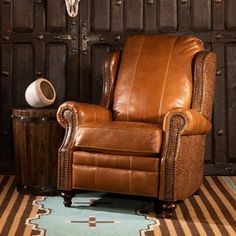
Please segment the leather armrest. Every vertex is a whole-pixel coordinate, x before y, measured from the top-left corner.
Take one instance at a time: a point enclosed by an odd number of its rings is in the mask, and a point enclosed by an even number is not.
[[[60,105],[57,111],[57,119],[59,123],[59,124],[65,128],[67,122],[74,122],[76,126],[87,122],[96,121],[108,121],[112,119],[112,115],[111,111],[101,106],[92,104],[83,103],[71,101],[67,101]],[[68,113],[72,113],[72,116],[71,114],[69,115]]]
[[[170,122],[173,117],[177,116],[181,116],[184,120],[183,128],[181,129],[180,134],[183,135],[195,135],[206,134],[210,131],[212,126],[210,121],[206,118],[200,113],[196,111],[191,109],[181,108],[173,108],[165,115],[163,123],[163,131],[168,132]]]
[[[166,201],[171,201],[182,200],[195,192],[202,180],[202,176],[204,159],[204,154],[205,134],[211,130],[211,124],[206,117],[201,114],[201,113],[191,109],[181,108],[173,108],[164,116],[163,125],[164,137],[162,147],[162,154],[160,170],[160,185],[159,198]]]
[[[60,105],[57,111],[57,119],[60,125],[66,129],[64,138],[58,152],[58,177],[57,181],[58,189],[65,190],[72,190],[72,154],[75,142],[76,129],[80,125],[87,122],[96,121],[107,121],[112,119],[111,111],[101,106],[90,104],[71,101],[67,101]]]

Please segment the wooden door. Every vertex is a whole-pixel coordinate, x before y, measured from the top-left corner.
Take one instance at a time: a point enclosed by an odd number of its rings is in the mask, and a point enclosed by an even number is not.
[[[0,172],[12,171],[14,166],[14,159],[12,153],[12,130],[11,111],[12,107],[18,107],[27,106],[24,97],[24,92],[30,82],[40,77],[44,77],[50,80],[56,89],[57,97],[54,107],[68,99],[74,99],[87,102],[98,103],[100,97],[102,84],[101,75],[101,62],[105,54],[109,51],[122,48],[127,35],[146,33],[154,34],[158,33],[191,34],[195,35],[203,40],[207,49],[215,51],[218,56],[216,91],[213,119],[214,129],[208,137],[206,159],[206,172],[212,174],[236,174],[236,147],[235,143],[236,137],[236,23],[236,0],[81,0],[79,18],[68,18],[63,0],[0,0],[0,7],[0,73],[1,81],[0,96]]]
[[[207,140],[206,165],[206,174],[222,174],[229,175],[236,173],[236,66],[236,0],[81,0],[80,5],[80,72],[80,100],[94,103],[98,103],[100,98],[102,82],[101,62],[105,54],[109,51],[121,48],[127,36],[131,34],[140,34],[147,33],[151,34],[160,33],[189,34],[195,35],[204,41],[206,49],[211,50],[217,53],[218,58],[215,101],[213,117],[213,129]]]
[[[65,7],[64,0],[0,0],[0,27],[1,31],[0,44],[0,75],[1,79],[0,96],[0,172],[12,172],[15,167],[12,146],[12,130],[11,109],[14,107],[28,107],[24,95],[26,89],[31,82],[40,77],[50,80],[55,88],[57,95],[56,100],[52,107],[56,108],[59,104],[68,99],[78,99],[78,25],[77,18],[68,18]]]

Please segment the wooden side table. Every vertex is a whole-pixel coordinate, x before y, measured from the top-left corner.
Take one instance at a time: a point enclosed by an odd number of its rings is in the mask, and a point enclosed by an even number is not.
[[[14,146],[14,153],[17,165],[17,188],[19,192],[27,194],[40,195],[54,195],[57,191],[56,187],[57,169],[57,157],[58,149],[62,142],[64,129],[56,122],[56,109],[35,109],[13,108],[12,111],[13,126]]]

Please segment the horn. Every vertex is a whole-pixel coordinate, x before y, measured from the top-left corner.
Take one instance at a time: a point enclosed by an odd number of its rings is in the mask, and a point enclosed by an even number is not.
[[[76,17],[78,13],[79,3],[80,0],[65,0],[66,7],[68,15],[71,17]]]

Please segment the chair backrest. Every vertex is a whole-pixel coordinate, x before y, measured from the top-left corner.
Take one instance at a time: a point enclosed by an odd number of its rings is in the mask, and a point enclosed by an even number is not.
[[[189,108],[191,103],[192,94],[193,68],[193,59],[196,53],[204,49],[202,41],[194,37],[190,36],[158,35],[141,35],[139,36],[130,36],[127,40],[122,55],[121,62],[114,94],[114,99],[113,108],[115,120],[128,121],[136,121],[158,123],[162,122],[164,114],[173,107],[182,107]]]

